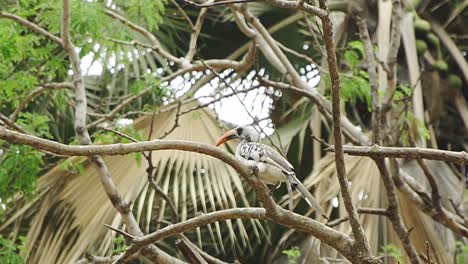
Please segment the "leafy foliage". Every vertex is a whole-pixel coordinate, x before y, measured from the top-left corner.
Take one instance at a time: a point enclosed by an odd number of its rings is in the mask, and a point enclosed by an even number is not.
[[[49,128],[49,124],[50,120],[49,117],[42,115],[34,113],[28,112],[24,112],[20,113],[19,118],[17,123],[30,133],[40,137],[52,138],[52,135],[50,133]]]
[[[15,244],[14,241],[12,241],[0,235],[0,263],[9,264],[23,264],[24,262],[23,258],[19,254],[27,255],[27,251],[25,245],[25,237],[21,236],[19,238],[19,244]]]
[[[362,70],[357,66],[362,63],[362,59],[365,56],[363,43],[360,41],[352,41],[348,43],[346,51],[344,53],[344,58],[347,64],[349,69],[349,73],[344,73],[340,76],[342,83],[342,98],[353,105],[355,105],[358,99],[366,103],[370,112],[371,108],[371,89],[369,81],[369,77],[366,71]]]
[[[113,248],[113,254],[119,254],[126,251],[128,247],[128,245],[126,245],[126,241],[125,241],[124,237],[120,236],[118,236],[113,239],[114,250]]]
[[[0,163],[0,198],[2,201],[6,201],[11,197],[17,193],[22,193],[26,196],[29,197],[33,195],[35,190],[37,177],[38,177],[44,163],[42,158],[44,154],[29,146],[11,145],[5,153],[1,156]]]
[[[292,248],[287,250],[283,250],[282,253],[288,257],[288,263],[291,264],[296,264],[298,259],[301,255],[301,253],[298,247],[292,247]]]
[[[158,24],[162,23],[162,17],[161,15],[164,11],[164,5],[167,1],[155,0],[118,0],[114,1],[116,5],[120,6],[127,11],[128,16],[138,24],[144,24],[150,30],[158,29]]]
[[[84,166],[82,162],[74,162],[70,159],[67,159],[60,163],[58,167],[65,171],[67,171],[72,174],[81,174],[84,170]]]
[[[396,246],[392,244],[388,244],[382,247],[382,254],[391,257],[401,264],[404,264],[404,258],[399,248]]]

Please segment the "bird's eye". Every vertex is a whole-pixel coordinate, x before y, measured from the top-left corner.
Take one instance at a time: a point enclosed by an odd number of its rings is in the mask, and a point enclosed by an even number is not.
[[[243,130],[243,128],[241,127],[239,127],[235,130],[237,130],[237,134],[240,135],[242,134]]]

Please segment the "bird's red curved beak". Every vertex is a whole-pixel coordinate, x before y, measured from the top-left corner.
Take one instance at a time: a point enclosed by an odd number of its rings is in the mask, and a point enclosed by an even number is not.
[[[222,145],[223,144],[228,141],[232,139],[238,138],[237,131],[234,129],[227,132],[221,137],[218,140],[216,144],[216,146]]]

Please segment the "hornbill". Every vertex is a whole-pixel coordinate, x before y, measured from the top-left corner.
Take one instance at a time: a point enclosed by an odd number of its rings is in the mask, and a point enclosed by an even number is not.
[[[252,168],[257,172],[259,177],[264,183],[269,184],[277,185],[285,182],[287,186],[289,195],[291,195],[291,185],[299,191],[311,208],[315,210],[327,219],[326,214],[319,204],[311,194],[297,178],[293,166],[281,155],[270,146],[258,142],[260,138],[256,130],[251,126],[239,126],[227,132],[217,141],[216,146],[218,146],[232,139],[240,138],[241,142],[237,147],[235,155],[242,163]],[[289,207],[292,209],[292,200],[290,199]]]

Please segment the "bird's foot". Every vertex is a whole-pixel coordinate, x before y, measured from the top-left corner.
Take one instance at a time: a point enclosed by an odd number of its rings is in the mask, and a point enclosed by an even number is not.
[[[276,185],[272,185],[274,186],[268,189],[270,189],[269,195],[272,196],[273,196],[274,191],[275,191],[280,188],[281,184],[281,182]]]
[[[249,165],[250,170],[251,168],[251,173],[255,175],[258,175],[259,171],[259,168],[257,166],[253,165]]]

